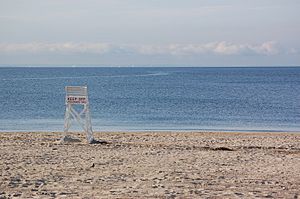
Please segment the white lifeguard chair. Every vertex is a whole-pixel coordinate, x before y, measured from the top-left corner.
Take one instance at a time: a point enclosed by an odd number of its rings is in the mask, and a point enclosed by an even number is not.
[[[87,86],[67,86],[65,87],[66,95],[65,100],[66,108],[64,122],[64,136],[61,141],[66,141],[72,139],[68,134],[69,129],[71,125],[72,121],[76,120],[83,129],[86,134],[87,141],[90,143],[94,143],[95,141],[93,134],[89,106],[88,93]]]

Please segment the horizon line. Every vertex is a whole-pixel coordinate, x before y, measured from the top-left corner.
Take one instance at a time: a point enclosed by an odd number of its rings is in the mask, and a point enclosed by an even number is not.
[[[85,64],[54,64],[25,64],[0,64],[0,68],[10,68],[8,67],[17,68],[37,68],[50,67],[57,68],[62,67],[74,68],[78,67],[95,68],[97,67],[102,68],[123,68],[121,67],[128,68],[132,68],[136,67],[143,68],[152,68],[150,67],[157,68],[159,67],[164,68],[173,67],[182,68],[186,67],[195,68],[246,68],[252,68],[267,67],[265,68],[272,67],[300,67],[300,65],[231,65],[233,66],[227,65],[220,66],[214,65],[210,66],[200,65],[181,65],[183,66],[177,65],[127,65],[105,65]]]

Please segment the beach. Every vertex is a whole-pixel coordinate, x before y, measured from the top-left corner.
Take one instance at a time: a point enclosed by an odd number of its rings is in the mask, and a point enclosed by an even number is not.
[[[93,133],[96,139],[106,140],[108,144],[87,144],[84,133],[71,133],[72,137],[79,138],[82,142],[59,142],[63,133],[35,132],[11,132],[9,133],[0,133],[0,198],[300,198],[300,133],[266,133],[200,132],[103,132]]]

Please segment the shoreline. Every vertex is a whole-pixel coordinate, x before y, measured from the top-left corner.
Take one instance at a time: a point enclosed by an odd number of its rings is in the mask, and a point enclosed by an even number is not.
[[[276,133],[198,132],[185,133],[171,131],[173,132],[98,132],[94,133],[95,138],[106,140],[109,144],[87,144],[84,132],[71,133],[72,137],[79,138],[81,142],[60,143],[59,140],[63,133],[38,132],[0,133],[0,197],[33,198],[136,198],[251,198],[296,198],[300,197],[300,134],[282,133]]]
[[[283,130],[110,130],[96,131],[92,131],[97,134],[102,133],[227,133],[231,134],[232,133],[237,134],[235,133],[246,134],[274,134],[272,133],[279,134],[300,134],[300,130],[291,131]],[[33,131],[27,130],[17,130],[6,131],[8,130],[1,131],[0,129],[0,134],[3,133],[59,133],[63,134],[62,133],[64,132],[60,130],[56,131],[50,131],[52,130],[47,131],[31,130]],[[70,133],[84,133],[83,130],[73,130],[75,131],[70,131]]]

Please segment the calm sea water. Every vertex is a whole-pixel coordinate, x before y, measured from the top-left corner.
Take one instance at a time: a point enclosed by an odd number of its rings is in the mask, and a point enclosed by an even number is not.
[[[142,130],[190,130],[257,131],[300,131],[300,68],[290,68],[286,67],[278,68],[146,68],[82,68],[0,68],[0,131],[62,131],[65,106],[64,101],[64,86],[69,85],[87,85],[89,90],[93,129],[97,131],[123,130],[127,131]],[[75,122],[72,130],[80,130]]]

